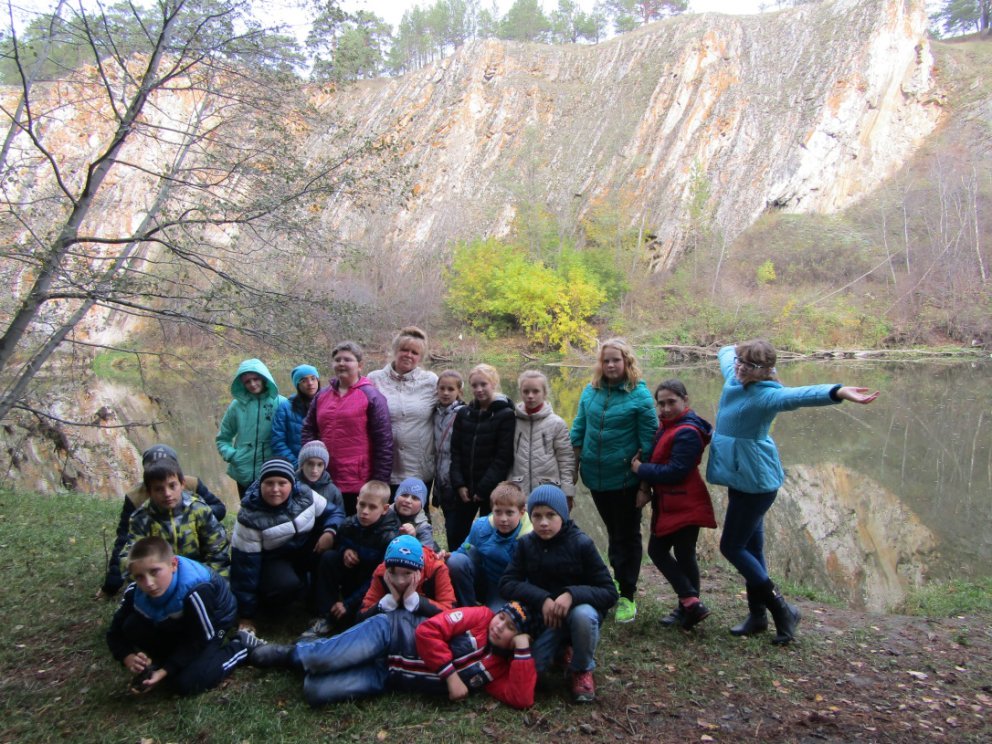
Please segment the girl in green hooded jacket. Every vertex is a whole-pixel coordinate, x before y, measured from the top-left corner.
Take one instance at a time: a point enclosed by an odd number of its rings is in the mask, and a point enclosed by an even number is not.
[[[275,381],[265,364],[258,359],[252,358],[243,361],[239,366],[230,387],[233,399],[224,415],[215,439],[218,451],[223,459],[228,464],[227,473],[237,483],[239,498],[243,498],[248,487],[258,478],[263,464],[273,457],[270,442],[272,421],[276,408],[286,399],[280,395]]]

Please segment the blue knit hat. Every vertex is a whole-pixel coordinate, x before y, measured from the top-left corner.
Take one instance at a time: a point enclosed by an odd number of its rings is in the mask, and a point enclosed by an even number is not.
[[[261,468],[259,479],[259,483],[270,477],[281,477],[287,479],[291,484],[295,484],[296,478],[294,469],[288,461],[276,458],[266,461]]]
[[[569,518],[569,512],[567,498],[563,491],[555,485],[545,484],[539,486],[533,490],[528,499],[527,504],[527,512],[529,517],[536,506],[543,505],[550,507],[566,522]]]
[[[518,634],[527,633],[529,630],[531,620],[529,611],[521,602],[515,601],[509,601],[497,611],[506,614],[513,622]]]
[[[427,488],[423,481],[415,477],[411,477],[402,481],[399,485],[396,492],[397,497],[406,494],[411,495],[418,499],[422,504],[426,504],[427,500]]]
[[[322,441],[318,439],[309,442],[301,447],[298,458],[298,467],[302,467],[306,460],[313,458],[322,460],[326,469],[329,462],[329,456],[327,448]]]
[[[296,388],[304,377],[312,375],[320,380],[320,375],[316,367],[307,364],[303,364],[294,368],[291,373],[293,386]]]
[[[387,567],[401,567],[416,570],[422,570],[424,566],[423,549],[421,544],[415,537],[408,535],[401,535],[390,542],[386,548],[384,562]]]

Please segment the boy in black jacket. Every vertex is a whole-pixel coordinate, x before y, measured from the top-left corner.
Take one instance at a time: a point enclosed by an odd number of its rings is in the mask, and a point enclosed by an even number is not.
[[[595,698],[595,687],[592,672],[595,666],[594,654],[598,643],[601,623],[607,612],[618,600],[616,586],[593,541],[570,520],[566,494],[554,485],[541,485],[531,493],[526,506],[534,530],[520,539],[510,563],[500,582],[500,592],[505,599],[522,601],[543,620],[543,629],[535,630],[532,651],[538,673],[546,671],[557,656],[564,654],[564,662],[570,675],[573,699],[577,702],[592,702]]]
[[[240,663],[246,660],[248,650],[259,644],[251,633],[240,631],[226,644],[223,640],[237,618],[237,605],[226,581],[211,569],[191,559],[175,556],[170,545],[162,537],[152,536],[137,541],[129,554],[128,570],[134,581],[127,588],[105,636],[113,657],[135,675],[130,688],[137,693],[149,692],[165,680],[181,695],[195,694],[216,686]]]

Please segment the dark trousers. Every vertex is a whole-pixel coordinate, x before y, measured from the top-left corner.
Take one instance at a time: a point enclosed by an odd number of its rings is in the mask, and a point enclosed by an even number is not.
[[[320,557],[315,591],[316,609],[319,617],[330,618],[330,609],[339,599],[344,602],[348,609],[348,614],[345,618],[346,622],[352,622],[371,581],[376,565],[364,560],[353,568],[345,567],[343,558],[344,550],[336,548],[325,552]]]
[[[764,532],[763,519],[765,514],[774,502],[778,491],[762,493],[748,493],[728,488],[728,504],[720,544],[720,551],[745,579],[747,584],[757,587],[769,581],[764,554]]]
[[[453,499],[447,499],[441,503],[445,521],[445,528],[448,550],[453,551],[460,547],[468,536],[473,523],[477,516],[487,516],[491,511],[491,505],[488,500],[484,502],[475,501],[463,502],[456,492]]]
[[[700,583],[699,570],[696,558],[696,545],[700,528],[696,526],[689,526],[664,536],[651,536],[648,545],[648,554],[654,564],[662,573],[680,599],[699,596]]]
[[[133,613],[124,622],[122,631],[127,640],[151,658],[154,665],[159,667],[179,650],[186,646],[195,647],[188,664],[164,679],[179,695],[194,695],[217,686],[247,656],[247,651],[236,638],[225,644],[222,635],[208,642],[198,642],[173,634],[163,633],[150,620]]]
[[[594,503],[606,527],[608,538],[608,558],[616,580],[619,584],[620,595],[629,599],[633,599],[637,584],[643,552],[643,546],[641,532],[641,520],[642,512],[635,505],[639,485],[635,484],[627,488],[611,491],[591,491]]]

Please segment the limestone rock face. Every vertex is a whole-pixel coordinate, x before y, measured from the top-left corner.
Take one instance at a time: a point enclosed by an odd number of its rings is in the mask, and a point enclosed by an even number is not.
[[[408,260],[458,238],[505,233],[520,202],[541,200],[559,215],[579,215],[597,199],[623,190],[656,233],[654,267],[667,267],[680,256],[691,177],[696,173],[707,179],[716,220],[731,239],[769,207],[798,211],[830,211],[844,207],[872,189],[899,167],[934,127],[941,111],[934,87],[924,4],[913,0],[828,0],[785,11],[754,16],[690,15],[668,19],[597,45],[553,47],[486,40],[473,42],[437,64],[397,79],[371,81],[325,95],[319,102],[328,124],[326,133],[314,132],[314,148],[347,128],[389,146],[408,168],[409,182],[394,181],[374,195],[340,197],[326,206],[326,218],[346,242],[383,245]]]

